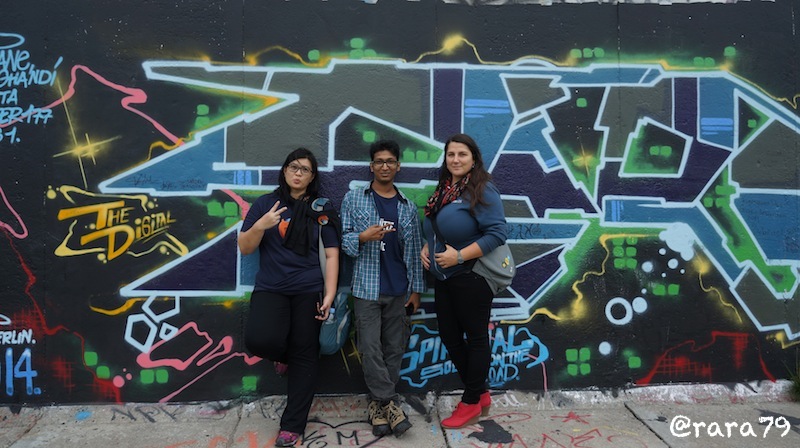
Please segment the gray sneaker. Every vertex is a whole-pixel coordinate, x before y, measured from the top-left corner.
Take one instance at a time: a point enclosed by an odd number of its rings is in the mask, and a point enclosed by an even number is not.
[[[383,408],[391,429],[391,430],[397,438],[401,437],[412,425],[405,413],[396,402],[392,400],[387,404]]]
[[[376,436],[384,436],[391,433],[391,428],[386,416],[385,409],[381,406],[379,401],[374,400],[369,403],[368,410],[368,414],[369,422],[372,426],[372,433]]]

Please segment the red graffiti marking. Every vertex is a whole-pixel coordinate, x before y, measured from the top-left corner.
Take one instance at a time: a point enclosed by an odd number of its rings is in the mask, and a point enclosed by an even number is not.
[[[615,440],[624,438],[637,443],[646,448],[647,444],[640,440],[636,437],[619,434],[613,434],[605,437],[597,427],[585,433],[575,436],[571,436],[562,433],[558,433],[553,436],[549,434],[543,433],[540,448],[552,448],[556,447],[565,448],[586,448],[606,445],[604,441],[610,442],[607,446],[619,446]],[[630,444],[625,445],[630,447]]]
[[[713,369],[710,363],[706,363],[691,359],[701,354],[707,354],[702,352],[720,343],[715,349],[717,353],[723,350],[733,350],[732,356],[735,368],[740,369],[744,366],[745,352],[751,339],[759,346],[758,340],[752,335],[745,333],[739,333],[711,331],[711,342],[704,345],[698,346],[695,340],[687,340],[669,349],[657,359],[654,367],[646,376],[635,382],[638,385],[649,385],[657,374],[662,374],[671,378],[689,374],[701,377],[709,382],[713,382]],[[755,352],[762,371],[769,380],[776,381],[775,377],[769,372],[762,357],[760,347],[756,347]],[[730,342],[730,348],[721,344],[725,342]]]
[[[551,416],[551,419],[555,419],[559,418],[563,419],[561,423],[565,423],[570,421],[574,421],[585,424],[590,424],[582,417],[590,417],[592,414],[582,415],[577,415],[574,411],[570,411],[566,416]]]
[[[71,392],[76,386],[72,380],[73,376],[73,363],[66,360],[58,356],[51,364],[51,368],[53,369],[53,377],[61,382],[62,387]]]
[[[26,226],[20,216],[13,207],[10,203],[1,185],[0,188],[0,198],[5,206],[13,216],[15,218],[21,229],[18,233],[11,225],[0,220],[0,228],[6,229],[9,232],[15,237],[19,239],[25,239],[28,235],[28,231]]]
[[[34,334],[43,334],[47,336],[53,336],[61,332],[66,332],[76,337],[80,342],[81,353],[85,353],[85,340],[83,336],[70,330],[62,324],[51,328],[47,325],[46,320],[40,306],[32,294],[31,289],[37,280],[32,271],[16,247],[9,231],[3,227],[0,227],[7,239],[10,247],[16,256],[19,264],[27,279],[24,289],[24,294],[30,301],[31,307],[12,316],[12,320],[15,324],[32,329]],[[103,399],[112,400],[121,403],[120,391],[111,380],[100,379],[94,370],[87,367],[84,362],[84,368],[93,375],[92,390]],[[71,373],[56,362],[55,365],[56,372],[62,374]]]

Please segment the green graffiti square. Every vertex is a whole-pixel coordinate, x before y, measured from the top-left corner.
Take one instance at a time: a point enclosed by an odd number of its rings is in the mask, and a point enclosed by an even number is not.
[[[211,122],[209,118],[207,117],[199,117],[195,119],[194,126],[196,128],[204,128],[208,126]]]
[[[578,360],[578,350],[576,349],[567,349],[565,353],[566,357],[567,362],[574,362]]]
[[[310,50],[307,55],[309,60],[312,61],[319,61],[320,57],[320,51],[318,50]]]
[[[636,245],[638,242],[638,238],[636,237],[627,237],[626,239],[626,243],[629,245]]]
[[[753,119],[748,119],[747,122],[747,127],[751,129],[755,129],[758,125],[758,124],[757,120]]]
[[[588,103],[587,99],[585,98],[578,98],[576,101],[576,106],[580,108],[584,108],[587,107]]]
[[[629,368],[633,369],[640,368],[641,366],[641,360],[638,356],[633,356],[628,359],[628,364]]]
[[[614,268],[617,269],[624,269],[625,267],[625,259],[623,258],[615,258],[614,261]]]
[[[375,132],[373,131],[365,131],[363,134],[362,139],[367,143],[372,143],[376,141],[377,140],[377,136]]]
[[[373,58],[377,57],[377,54],[375,50],[371,49],[365,49],[364,52],[364,56],[368,58]]]
[[[704,199],[703,197],[703,203],[704,207],[709,208],[713,207],[714,199],[709,197],[705,197]]]
[[[149,369],[145,369],[147,370],[142,370],[140,373],[140,381],[144,384],[151,384],[153,383],[155,378],[155,374],[153,370]]]
[[[224,204],[224,212],[225,216],[238,216],[239,212],[239,207],[237,203],[232,201],[226,201]]]
[[[350,47],[356,49],[363,49],[365,45],[365,42],[363,38],[352,38],[350,41]]]
[[[611,240],[613,245],[616,246],[623,245],[625,240],[624,238],[612,238]]]
[[[223,216],[223,209],[222,204],[218,201],[212,201],[207,204],[207,212],[209,216],[213,216],[217,217],[219,216]]]
[[[625,248],[621,246],[618,246],[613,248],[612,253],[615,257],[623,257],[625,254]]]
[[[110,371],[108,367],[106,366],[98,366],[96,370],[97,377],[101,379],[106,379],[110,378]]]
[[[567,371],[569,375],[573,376],[577,376],[578,372],[578,366],[574,364],[569,364],[567,368]]]
[[[666,290],[665,286],[661,284],[656,284],[652,289],[654,295],[659,296],[663,296],[666,294]]]
[[[584,48],[582,52],[584,58],[591,58],[593,54],[593,52],[591,48]]]
[[[574,48],[569,51],[570,57],[579,59],[582,58],[582,53],[580,49]]]
[[[704,58],[703,62],[706,67],[714,67],[716,64],[715,59],[710,57],[705,57],[707,58]]]
[[[649,149],[649,153],[651,156],[655,156],[659,154],[659,147],[657,146],[650,146]]]
[[[662,155],[664,157],[670,157],[672,153],[672,147],[670,146],[661,146],[660,149],[660,155]]]
[[[628,246],[630,247],[626,247],[625,251],[625,255],[629,257],[634,257],[637,255],[637,251],[636,247],[632,247]]]
[[[717,198],[714,202],[716,207],[719,208],[723,208],[726,206],[727,202],[728,201],[724,198]]]
[[[667,290],[667,294],[671,296],[676,296],[679,294],[680,286],[679,284],[669,284]]]
[[[634,269],[637,267],[638,263],[636,259],[634,258],[627,258],[626,261],[626,267],[629,269]]]
[[[198,104],[196,108],[196,114],[201,116],[208,115],[210,111],[210,109],[208,105],[204,104]]]
[[[162,384],[167,383],[169,378],[169,374],[167,370],[165,369],[158,369],[155,373],[155,381],[160,384]]]
[[[693,65],[697,67],[701,67],[703,64],[703,58],[701,57],[694,57],[693,60]]]
[[[732,57],[736,56],[736,48],[732,46],[728,46],[724,48],[723,55],[726,57]]]
[[[589,360],[591,356],[591,352],[589,348],[588,347],[584,347],[580,349],[579,353],[579,357],[580,361],[585,361]]]
[[[242,378],[242,389],[245,391],[254,391],[257,389],[258,377],[256,376],[246,376]]]
[[[418,150],[416,153],[416,158],[417,162],[427,162],[429,159],[429,155],[427,151],[422,150]]]
[[[597,47],[593,50],[595,58],[601,58],[605,57],[605,51],[603,48]]]
[[[591,372],[591,368],[590,364],[584,363],[582,364],[580,364],[580,371],[581,375],[587,375]]]
[[[354,49],[349,52],[349,57],[352,59],[362,59],[364,55],[364,51],[361,49]]]
[[[85,352],[84,355],[84,361],[87,366],[94,366],[97,364],[98,360],[98,356],[96,352]]]

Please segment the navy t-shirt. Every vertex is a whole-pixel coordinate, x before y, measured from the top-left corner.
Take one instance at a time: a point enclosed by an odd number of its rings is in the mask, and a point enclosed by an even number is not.
[[[291,294],[323,292],[324,282],[319,261],[319,226],[316,222],[308,228],[314,237],[307,256],[301,256],[283,245],[284,239],[295,201],[293,199],[289,204],[281,203],[279,207],[289,207],[281,215],[283,219],[281,223],[265,231],[259,246],[259,269],[256,275],[254,291],[264,291]],[[241,231],[247,231],[261,217],[268,212],[279,198],[276,192],[260,196],[253,204],[244,220]],[[322,226],[323,246],[328,247],[339,247],[340,243],[334,226]],[[325,205],[324,210],[334,210],[329,202]]]
[[[373,196],[381,225],[390,223],[397,231],[386,233],[381,241],[380,280],[380,293],[384,295],[396,296],[403,295],[407,292],[408,286],[407,272],[398,235],[399,230],[397,224],[399,219],[398,212],[398,196],[396,195],[391,198],[385,198],[373,192]]]

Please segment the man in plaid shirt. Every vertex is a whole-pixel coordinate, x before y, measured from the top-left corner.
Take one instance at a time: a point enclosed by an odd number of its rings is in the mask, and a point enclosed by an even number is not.
[[[349,191],[344,198],[341,209],[343,235],[342,246],[345,253],[355,259],[352,279],[358,346],[361,356],[365,380],[370,392],[369,419],[375,436],[383,436],[392,433],[398,438],[412,426],[400,405],[396,389],[402,360],[410,334],[409,315],[416,311],[420,303],[420,293],[424,292],[425,284],[420,256],[421,246],[421,230],[416,205],[395,187],[394,178],[400,169],[399,144],[390,140],[383,140],[370,145],[372,181],[368,186]]]

